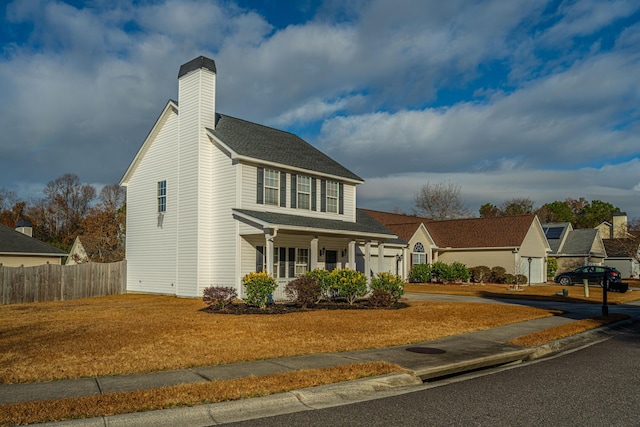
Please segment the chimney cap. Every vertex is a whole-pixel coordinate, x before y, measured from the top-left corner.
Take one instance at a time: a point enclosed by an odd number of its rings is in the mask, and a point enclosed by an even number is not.
[[[179,70],[178,77],[179,78],[193,71],[203,68],[207,69],[215,73],[217,72],[214,60],[203,56],[200,56],[182,65]]]
[[[617,212],[612,214],[614,215],[612,216],[627,216],[627,213],[625,212]]]
[[[32,227],[32,223],[29,220],[21,219],[16,223],[16,228],[23,227]]]

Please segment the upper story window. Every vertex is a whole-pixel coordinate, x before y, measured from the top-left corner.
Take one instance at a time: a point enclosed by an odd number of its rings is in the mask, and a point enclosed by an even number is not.
[[[264,200],[265,204],[274,205],[279,205],[279,200],[280,184],[279,180],[280,176],[280,172],[275,170],[269,169],[264,169]]]
[[[422,243],[421,242],[417,242],[414,246],[412,256],[412,265],[422,264],[426,264],[426,255],[424,247]]]
[[[297,208],[302,209],[311,210],[311,178],[307,176],[303,176],[297,175]]]
[[[158,213],[162,213],[166,211],[166,180],[162,180],[164,181],[159,181],[157,184],[157,209]]]
[[[326,212],[337,213],[338,211],[339,189],[339,182],[332,181],[327,181],[326,186]]]

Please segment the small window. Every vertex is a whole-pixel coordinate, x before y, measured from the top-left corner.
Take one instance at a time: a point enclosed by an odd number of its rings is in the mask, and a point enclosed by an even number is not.
[[[157,209],[159,213],[167,212],[166,211],[166,180],[162,180],[164,181],[159,181],[157,184]]]
[[[311,210],[311,178],[307,176],[297,176],[297,208],[302,209]]]
[[[264,200],[265,204],[272,205],[279,205],[280,182],[279,184],[280,173],[278,171],[270,169],[264,169]]]
[[[304,275],[308,271],[309,255],[309,249],[300,249],[300,247],[297,251],[296,261],[295,268],[295,272],[296,276],[300,276]]]
[[[327,212],[338,213],[339,186],[338,182],[331,181],[327,181],[326,194],[326,208]]]
[[[414,248],[412,254],[412,265],[425,264],[426,264],[426,255],[423,244],[421,242],[417,242],[414,246]]]

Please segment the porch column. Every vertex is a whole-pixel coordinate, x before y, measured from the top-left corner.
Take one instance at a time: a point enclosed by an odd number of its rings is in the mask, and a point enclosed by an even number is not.
[[[364,268],[364,272],[367,279],[369,281],[371,277],[371,271],[370,267],[371,261],[371,241],[366,241],[365,244]]]
[[[348,268],[349,268],[355,271],[356,270],[355,253],[355,248],[356,244],[355,240],[351,240],[348,244]]]
[[[310,243],[310,270],[314,270],[317,269],[318,263],[318,237],[316,236],[314,237],[313,237]]]
[[[385,271],[384,268],[384,251],[385,247],[383,242],[379,242],[378,245],[378,272],[382,272]]]
[[[272,234],[265,234],[266,240],[265,248],[266,254],[266,265],[264,270],[270,275],[273,276],[274,249],[273,243],[274,237]]]
[[[404,247],[402,250],[403,261],[402,264],[402,273],[401,277],[406,280],[409,276],[409,272],[410,258],[410,252],[408,247]]]

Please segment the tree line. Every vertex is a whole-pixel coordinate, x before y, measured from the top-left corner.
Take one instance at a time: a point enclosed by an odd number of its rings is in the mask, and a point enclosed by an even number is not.
[[[126,211],[125,190],[117,184],[106,185],[98,192],[93,185],[82,183],[76,174],[67,173],[47,183],[43,191],[43,196],[34,200],[26,201],[20,198],[15,192],[0,188],[0,223],[14,229],[20,220],[29,220],[33,228],[33,237],[68,252],[71,248],[77,236],[81,236],[90,259],[97,262],[114,262],[124,259],[124,244]]]
[[[523,197],[515,197],[504,201],[500,204],[496,205],[490,202],[483,204],[479,209],[479,217],[484,218],[536,214],[542,223],[570,222],[574,228],[593,228],[605,221],[611,221],[613,214],[621,212],[621,209],[607,202],[596,200],[589,201],[582,197],[578,199],[568,198],[563,201],[554,201],[535,208],[535,202],[529,198]],[[414,214],[437,220],[464,218],[470,218],[474,216],[461,199],[461,187],[457,184],[449,182],[443,183],[433,183],[427,182],[417,193],[414,199],[415,205]],[[629,230],[640,230],[640,218],[635,218],[628,223]]]

